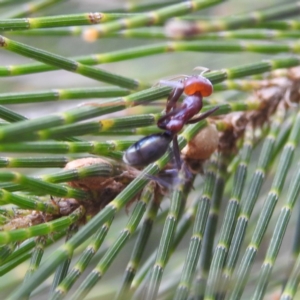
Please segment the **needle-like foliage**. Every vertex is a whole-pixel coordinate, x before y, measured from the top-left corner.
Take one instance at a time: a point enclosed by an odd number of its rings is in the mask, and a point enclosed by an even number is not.
[[[295,1],[220,0],[162,1],[128,1],[122,6],[120,1],[0,0],[0,168],[0,299],[7,299],[149,299],[254,299],[299,299],[300,197],[299,147],[300,139],[300,43],[300,3]],[[181,87],[190,76],[204,76],[212,83],[214,91],[211,96],[203,98],[201,114],[218,107],[207,119],[188,123],[176,135],[165,153],[153,139],[151,151],[162,154],[158,160],[145,166],[130,166],[123,161],[124,152],[143,136],[161,133],[158,124],[187,117],[181,101],[187,96],[183,93],[171,115],[164,116],[175,88]],[[136,155],[142,154],[139,142]]]

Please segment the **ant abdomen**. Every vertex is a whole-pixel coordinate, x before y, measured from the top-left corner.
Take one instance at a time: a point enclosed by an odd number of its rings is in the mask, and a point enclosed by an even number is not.
[[[127,164],[134,166],[144,166],[149,164],[159,159],[167,150],[171,141],[172,141],[173,136],[170,132],[166,131],[166,132],[155,134],[150,135],[143,138],[129,147],[124,154],[123,161]]]

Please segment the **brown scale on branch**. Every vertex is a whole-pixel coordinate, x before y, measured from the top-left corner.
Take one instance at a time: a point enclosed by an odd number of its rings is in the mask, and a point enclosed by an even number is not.
[[[107,164],[114,170],[112,174],[108,177],[94,176],[96,177],[88,177],[72,181],[67,183],[72,187],[82,189],[90,193],[89,199],[77,200],[86,210],[86,215],[90,216],[94,216],[96,214],[110,202],[134,179],[140,174],[140,171],[133,167],[123,164],[118,164],[117,168],[111,164],[114,163],[109,161],[101,158],[83,158],[72,161],[65,166],[65,170],[75,169],[74,170],[82,168],[92,164]]]
[[[72,187],[82,189],[90,193],[91,196],[87,199],[82,200],[74,200],[85,208],[86,212],[86,217],[92,217],[96,214],[114,199],[127,185],[141,173],[141,171],[128,165],[117,162],[114,162],[107,159],[99,158],[81,158],[68,163],[65,167],[66,170],[79,169],[88,165],[103,164],[109,165],[113,171],[108,177],[94,176],[96,177],[88,177],[70,182],[67,183]],[[160,204],[161,196],[166,194],[167,188],[163,185],[164,181],[159,178],[153,177],[149,175],[146,179],[152,179],[150,183],[154,185],[154,201]],[[132,203],[138,200],[142,192],[141,190],[133,199],[132,198],[126,206],[126,211]],[[65,199],[62,201],[69,200],[71,199]]]
[[[296,67],[288,70],[287,76],[268,79],[261,81],[260,87],[254,90],[252,97],[254,101],[260,101],[260,109],[253,111],[232,113],[224,116],[223,121],[228,124],[228,129],[221,133],[220,136],[219,150],[225,152],[231,152],[236,150],[236,143],[239,138],[243,136],[247,125],[249,125],[255,128],[260,128],[270,121],[271,116],[275,114],[278,109],[282,110],[286,110],[298,104],[300,97],[300,67]]]
[[[36,211],[24,210],[17,210],[16,209],[15,214],[9,222],[5,224],[1,227],[1,231],[8,231],[17,229],[21,228],[25,228],[45,222],[44,217],[44,215],[40,212]]]
[[[10,216],[10,220],[0,228],[0,230],[6,231],[29,227],[51,221],[61,217],[66,216],[70,214],[80,206],[80,204],[77,200],[73,199],[61,199],[63,198],[57,199],[51,197],[50,201],[58,207],[58,214],[52,214],[40,212],[41,211],[32,210],[14,209],[14,215]]]
[[[107,173],[107,177],[102,176],[87,177],[69,182],[68,183],[71,187],[78,188],[88,192],[91,196],[87,199],[59,198],[50,197],[51,203],[58,207],[58,214],[53,214],[45,213],[38,211],[15,209],[14,215],[10,217],[8,222],[1,227],[1,230],[11,230],[30,227],[36,225],[54,220],[61,217],[70,215],[73,212],[80,206],[84,207],[85,211],[85,215],[79,222],[85,222],[86,217],[91,217],[96,214],[119,194],[139,173],[141,172],[134,168],[124,164],[116,164],[112,165],[112,162],[101,158],[82,158],[70,162],[65,166],[64,170],[74,170],[74,173],[78,173],[79,169],[93,165],[99,165],[99,168],[104,167],[110,168],[111,172]]]

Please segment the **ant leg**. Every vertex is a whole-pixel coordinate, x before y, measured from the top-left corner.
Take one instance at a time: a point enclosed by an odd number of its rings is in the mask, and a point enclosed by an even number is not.
[[[182,87],[177,87],[172,90],[167,99],[166,110],[166,114],[160,118],[157,122],[157,126],[165,131],[166,127],[165,121],[168,120],[167,122],[169,121],[168,119],[176,114],[181,110],[180,108],[176,108],[176,104],[179,99],[181,96],[184,90],[185,89],[181,86]]]
[[[186,124],[193,124],[198,122],[206,118],[217,110],[219,109],[219,107],[215,107],[203,113],[199,116],[186,122]]]
[[[160,83],[161,84],[169,86],[174,87],[174,88],[169,95],[167,100],[166,109],[166,113],[168,113],[177,106],[176,105],[176,104],[182,94],[184,90],[184,85],[182,81],[180,82],[169,81],[165,80],[161,80]]]
[[[187,182],[191,183],[193,176],[193,174],[188,166],[188,165],[184,160],[182,167],[182,169],[184,173],[186,179],[186,183]],[[193,188],[195,187],[191,186],[192,189],[195,189]]]
[[[166,110],[167,115],[171,110],[176,108],[176,104],[179,99],[180,98],[182,94],[184,89],[181,87],[176,87],[176,88],[172,90],[167,99]]]
[[[160,129],[164,130],[168,129],[166,127],[169,122],[171,118],[169,118],[175,115],[179,112],[182,111],[182,108],[176,108],[174,109],[170,112],[164,115],[160,118],[158,119],[157,124],[157,125]]]
[[[159,118],[158,122],[162,122],[170,117],[174,116],[175,115],[180,111],[182,111],[182,108],[176,108],[174,109],[170,112],[166,114],[165,114],[161,117]]]
[[[182,163],[180,155],[180,150],[178,142],[177,135],[174,135],[173,138],[173,151],[176,163],[178,170],[182,169],[181,168]]]

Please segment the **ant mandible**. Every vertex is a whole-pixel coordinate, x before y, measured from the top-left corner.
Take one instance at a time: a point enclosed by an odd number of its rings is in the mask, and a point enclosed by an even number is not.
[[[211,95],[213,91],[213,87],[210,81],[206,78],[200,75],[197,76],[190,76],[179,82],[174,83],[166,82],[162,82],[163,84],[174,85],[175,87],[171,92],[167,100],[166,109],[166,114],[158,120],[157,125],[159,128],[165,130],[163,133],[153,134],[145,137],[138,141],[127,149],[123,156],[123,161],[128,164],[134,166],[145,166],[159,159],[167,150],[171,141],[173,140],[173,149],[175,160],[179,170],[181,167],[180,151],[177,138],[177,134],[182,129],[185,124],[190,124],[198,122],[206,118],[217,110],[218,107],[213,108],[195,118],[193,118],[202,108],[203,105],[202,98]],[[181,105],[177,108],[177,103],[183,92],[187,95],[184,99]]]

